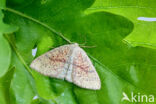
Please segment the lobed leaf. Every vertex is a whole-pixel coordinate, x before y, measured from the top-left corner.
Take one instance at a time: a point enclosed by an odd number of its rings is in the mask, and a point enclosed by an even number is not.
[[[156,90],[155,92],[156,84],[155,86],[156,80],[155,76],[156,72],[155,70],[156,62],[156,50],[140,47],[129,47],[121,41],[130,33],[136,29],[136,25],[132,18],[128,12],[126,12],[128,16],[127,18],[123,17],[125,12],[121,12],[121,15],[112,14],[119,9],[110,10],[111,13],[98,9],[91,12],[85,9],[96,7],[98,1],[90,0],[59,0],[30,0],[28,1],[24,0],[20,1],[16,0],[8,0],[5,15],[4,21],[9,24],[16,25],[20,28],[14,35],[14,40],[10,35],[8,39],[15,42],[9,42],[13,47],[13,51],[15,51],[18,57],[18,59],[14,54],[13,63],[17,68],[12,81],[10,89],[12,95],[11,100],[15,103],[24,103],[31,104],[29,103],[45,104],[49,103],[50,104],[54,103],[63,104],[104,104],[102,103],[111,104],[123,104],[130,103],[125,101],[123,102],[121,101],[122,97],[122,93],[125,92],[130,96],[132,92],[136,93],[140,93],[148,95],[151,94],[156,95]],[[80,45],[84,43],[88,46],[97,46],[93,48],[84,48],[84,49],[90,57],[100,77],[102,85],[101,89],[96,91],[92,90],[83,89],[78,87],[71,83],[57,79],[49,78],[38,73],[30,70],[28,66],[34,58],[32,55],[32,49],[38,47],[37,56],[53,48],[65,44],[73,42],[78,42]],[[30,75],[27,71],[29,71],[32,75],[36,82],[31,81],[33,80]],[[37,95],[39,97],[35,100],[31,99]],[[112,1],[111,4],[118,5],[118,3]],[[23,90],[27,92],[23,96],[22,94]],[[22,76],[22,82],[20,81]],[[92,5],[94,5],[90,8],[89,7]],[[129,17],[130,20],[126,19]],[[26,72],[25,67],[27,70]]]
[[[127,18],[133,22],[134,24],[134,28],[130,35],[126,36],[124,39],[125,42],[134,47],[139,46],[147,47],[156,49],[156,35],[155,37],[156,29],[156,22],[153,20],[156,16],[155,11],[156,13],[156,4],[155,0],[141,0],[143,1],[137,0],[100,0],[96,0],[94,4],[84,12],[86,12],[86,14],[88,14],[100,11],[110,12],[119,15],[121,15]],[[146,18],[148,19],[141,20],[138,18]]]

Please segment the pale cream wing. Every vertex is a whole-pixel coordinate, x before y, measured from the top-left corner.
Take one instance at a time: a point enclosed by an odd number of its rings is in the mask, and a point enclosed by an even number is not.
[[[34,69],[42,74],[46,75],[47,76],[53,77],[55,78],[64,79],[65,76],[68,69],[68,64],[69,66],[68,61],[70,60],[70,56],[73,50],[74,44],[70,44],[72,45],[67,45],[61,46],[50,51],[40,56],[33,61],[30,66],[33,70]]]
[[[86,51],[84,51],[79,47],[75,48],[74,47],[72,58],[73,61],[71,65],[72,65],[72,79],[73,83],[83,88],[91,89],[96,90],[101,88],[101,82],[99,77],[96,71],[96,70],[92,64],[91,60],[89,58],[85,52]]]

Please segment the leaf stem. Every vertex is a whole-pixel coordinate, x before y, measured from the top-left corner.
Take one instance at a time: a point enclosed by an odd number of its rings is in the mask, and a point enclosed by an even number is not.
[[[48,29],[55,34],[59,35],[59,36],[69,43],[71,44],[72,42],[64,36],[61,32],[57,32],[56,30],[44,23],[39,21],[40,20],[38,20],[23,13],[10,8],[6,8],[6,10],[13,13],[25,18],[37,23]]]
[[[14,46],[11,40],[10,40],[8,35],[5,35],[5,36],[10,44],[17,55],[26,68],[31,75],[32,73],[32,71],[31,70],[26,63],[23,58],[17,50],[15,46],[15,44]]]

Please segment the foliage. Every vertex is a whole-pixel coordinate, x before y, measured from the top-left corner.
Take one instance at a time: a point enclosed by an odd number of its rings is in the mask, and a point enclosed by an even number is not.
[[[156,89],[156,53],[155,46],[156,42],[155,33],[155,22],[137,21],[137,17],[140,16],[155,17],[155,6],[156,2],[153,0],[149,1],[143,0],[140,4],[138,0],[133,1],[131,0],[111,0],[113,1],[99,0],[49,0],[0,0],[0,103],[3,104],[74,104],[126,104],[128,101],[121,101],[123,91],[130,96],[131,92],[137,93],[148,94],[146,95],[152,94],[156,96],[155,87]],[[100,77],[102,85],[101,89],[96,91],[80,88],[73,84],[65,81],[44,76],[30,69],[29,65],[34,58],[32,55],[32,49],[37,48],[37,53],[36,57],[58,46],[65,44],[69,44],[71,42],[75,42],[81,44],[85,43],[85,46],[97,46],[92,48],[83,48],[87,53],[91,59]],[[123,40],[129,43],[129,45],[125,44]],[[148,30],[145,28],[150,27]],[[136,46],[138,47],[131,47]]]

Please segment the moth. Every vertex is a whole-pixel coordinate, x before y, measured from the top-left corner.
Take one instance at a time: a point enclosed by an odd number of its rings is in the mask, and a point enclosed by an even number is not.
[[[92,89],[93,90],[97,90],[101,88],[101,82],[97,72],[93,65],[91,61],[84,50],[82,48],[78,47],[80,46],[76,43],[72,44],[69,44],[58,47],[51,50],[33,60],[30,66],[33,69],[41,73],[42,74],[53,78],[64,79],[72,83],[73,83],[82,88]]]

